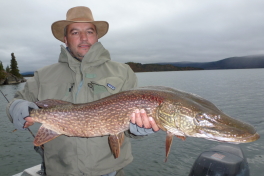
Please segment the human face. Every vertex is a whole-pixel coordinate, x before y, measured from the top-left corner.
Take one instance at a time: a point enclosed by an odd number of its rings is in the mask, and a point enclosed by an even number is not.
[[[92,45],[98,41],[98,38],[95,27],[92,23],[73,23],[69,25],[68,24],[66,32],[67,31],[65,38],[64,36],[64,39],[65,43],[71,52],[72,55],[77,58],[81,60],[82,60],[85,55],[89,50]]]

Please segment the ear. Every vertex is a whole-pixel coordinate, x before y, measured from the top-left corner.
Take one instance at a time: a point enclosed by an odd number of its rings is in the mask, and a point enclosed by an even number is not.
[[[65,35],[64,37],[64,42],[68,48],[68,46],[67,37]]]

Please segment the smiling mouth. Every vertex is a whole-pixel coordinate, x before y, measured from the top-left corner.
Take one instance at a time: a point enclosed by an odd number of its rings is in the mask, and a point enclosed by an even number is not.
[[[80,48],[90,48],[92,46],[90,45],[79,45]]]

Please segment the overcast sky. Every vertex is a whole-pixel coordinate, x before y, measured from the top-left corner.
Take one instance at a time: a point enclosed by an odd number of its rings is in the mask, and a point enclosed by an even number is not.
[[[258,0],[148,0],[44,0],[40,1],[34,0],[0,0],[0,59],[5,67],[10,64],[11,54],[14,51],[19,69],[21,73],[28,71],[34,71],[44,66],[57,62],[60,51],[60,45],[63,43],[54,38],[51,32],[51,24],[56,21],[66,19],[66,13],[69,8],[76,6],[86,6],[91,8],[95,20],[99,20],[108,21],[110,26],[108,32],[100,41],[104,46],[110,52],[112,60],[125,63],[126,62],[153,63],[158,62],[170,62],[191,61],[200,62],[215,61],[234,56],[264,55],[264,0]]]

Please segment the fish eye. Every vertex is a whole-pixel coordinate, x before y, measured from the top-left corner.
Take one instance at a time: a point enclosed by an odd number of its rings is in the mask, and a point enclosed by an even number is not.
[[[201,126],[199,125],[203,125],[201,124],[203,123],[205,119],[205,115],[202,113],[198,113],[195,115],[194,122],[195,124]]]
[[[204,120],[205,120],[205,115],[201,113],[197,113],[199,114],[196,114],[195,118],[198,123]]]

